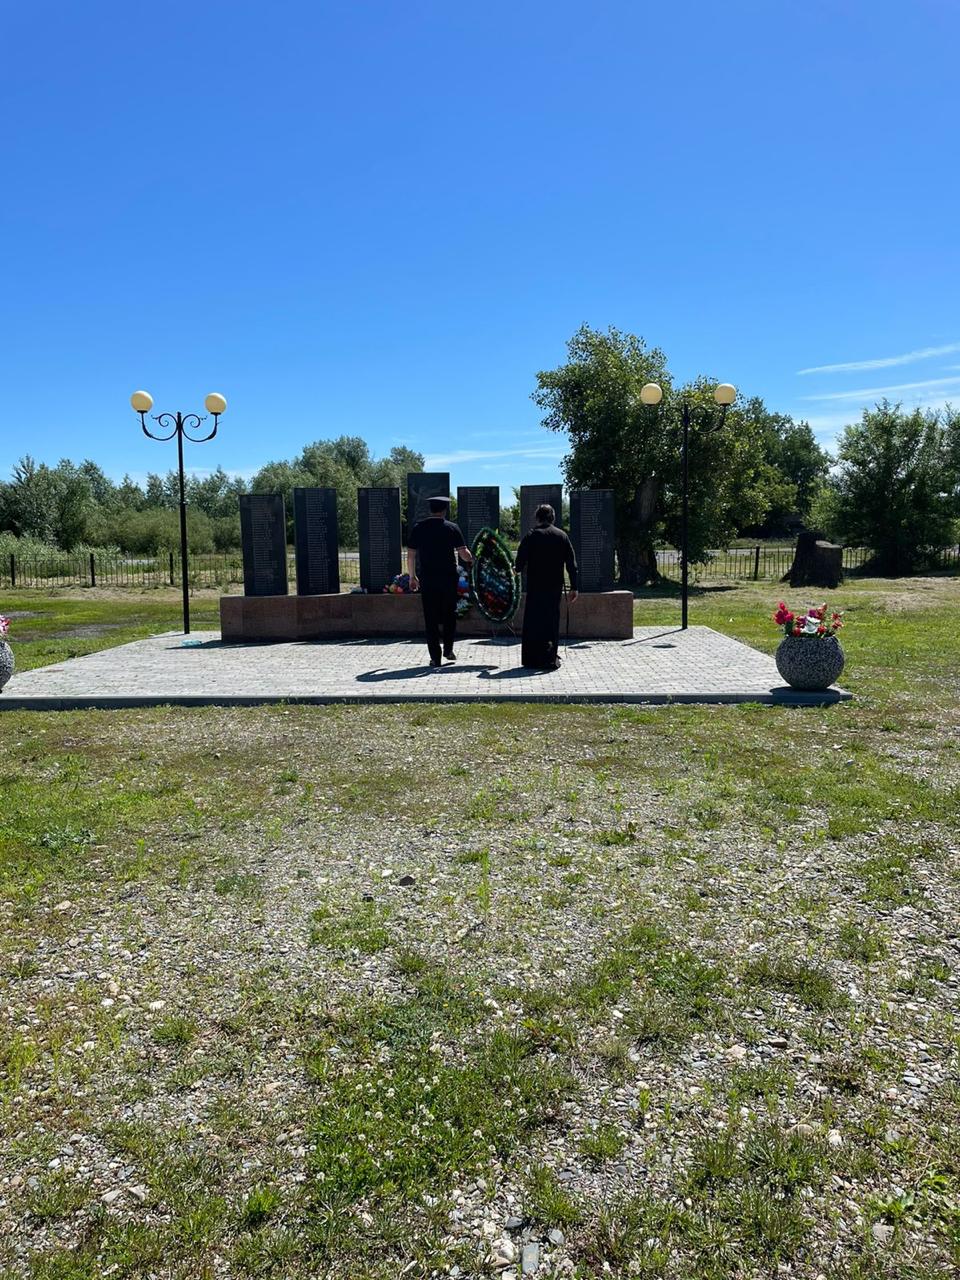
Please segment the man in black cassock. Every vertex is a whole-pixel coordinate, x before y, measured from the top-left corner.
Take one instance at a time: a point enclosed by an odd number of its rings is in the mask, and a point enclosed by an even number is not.
[[[574,549],[567,534],[555,524],[556,515],[552,505],[542,504],[536,511],[536,527],[523,537],[516,554],[516,568],[518,572],[526,571],[526,591],[523,620],[521,661],[523,666],[550,670],[559,667],[560,600],[564,587],[564,569],[569,577],[571,605],[577,598],[578,571]]]
[[[434,497],[429,499],[430,516],[417,522],[407,536],[407,559],[411,590],[420,589],[431,668],[440,668],[441,652],[448,661],[455,661],[454,646],[459,573],[458,557],[468,565],[473,561],[459,526],[447,519],[451,497]],[[416,571],[419,554],[419,579]]]

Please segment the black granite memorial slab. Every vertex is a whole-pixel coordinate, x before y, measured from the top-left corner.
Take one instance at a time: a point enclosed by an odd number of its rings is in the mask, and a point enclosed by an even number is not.
[[[430,515],[428,501],[431,497],[450,496],[450,473],[438,473],[423,472],[407,474],[407,526],[408,530],[420,520]]]
[[[401,541],[400,490],[396,487],[366,487],[358,489],[358,514],[360,585],[368,592],[381,592],[401,570]]]
[[[570,491],[570,534],[579,566],[579,590],[586,592],[605,592],[613,590],[615,585],[615,532],[614,521],[615,511],[613,490],[603,489]]]
[[[246,494],[239,497],[244,581],[244,594],[248,596],[286,595],[288,591],[286,524],[284,500],[281,494]]]
[[[549,504],[554,508],[557,526],[561,524],[562,500],[562,486],[558,484],[546,484],[542,485],[525,485],[520,487],[520,530],[521,538],[536,526],[535,514],[537,509],[541,504]],[[523,585],[526,590],[526,573],[523,577]]]
[[[457,522],[464,535],[467,547],[471,547],[478,532],[485,526],[496,530],[500,523],[500,509],[499,486],[469,486],[457,488]]]
[[[545,484],[541,485],[524,485],[520,487],[520,532],[522,537],[535,526],[535,513],[538,506],[545,503],[550,505],[555,509],[557,525],[561,524],[562,500],[562,486],[558,484]]]
[[[293,488],[294,512],[297,595],[315,595],[339,593],[340,589],[337,496],[335,488]]]

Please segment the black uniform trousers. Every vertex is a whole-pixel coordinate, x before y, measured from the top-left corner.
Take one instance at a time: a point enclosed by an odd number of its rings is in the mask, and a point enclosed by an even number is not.
[[[456,612],[458,596],[456,579],[449,584],[429,584],[421,586],[421,596],[425,626],[427,644],[431,661],[441,661],[441,652],[449,652],[453,648],[456,626]]]

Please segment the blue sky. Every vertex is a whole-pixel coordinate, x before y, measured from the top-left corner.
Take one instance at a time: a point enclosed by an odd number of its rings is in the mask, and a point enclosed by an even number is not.
[[[248,472],[317,438],[360,433],[377,454],[402,441],[422,450],[457,483],[513,484],[555,479],[564,441],[543,431],[530,396],[536,371],[563,360],[566,340],[582,322],[631,330],[665,349],[679,378],[705,371],[812,423],[825,441],[878,395],[926,405],[960,400],[960,264],[956,146],[960,9],[953,0],[650,3],[489,0],[485,3],[167,0],[161,5],[36,0],[5,10],[0,104],[1,476],[26,451],[43,460],[92,455],[113,475],[167,469],[174,451],[143,440],[127,403],[132,389],[150,389],[158,410],[199,407],[207,390],[223,391],[230,403],[217,441],[192,451],[191,463]]]

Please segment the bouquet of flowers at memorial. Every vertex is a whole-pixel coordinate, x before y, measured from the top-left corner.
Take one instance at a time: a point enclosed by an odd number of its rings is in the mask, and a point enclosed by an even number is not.
[[[482,615],[492,622],[507,622],[513,617],[520,600],[520,586],[509,547],[499,533],[486,526],[478,533],[473,545],[473,560],[471,576],[474,597]]]
[[[13,652],[6,640],[9,630],[9,618],[0,615],[0,691],[12,676],[15,668]]]
[[[463,617],[468,613],[473,604],[472,589],[468,574],[461,568],[458,575],[457,597],[457,617]]]
[[[397,594],[407,594],[411,593],[410,577],[406,572],[405,574],[396,575],[387,586],[383,589],[384,593]]]
[[[843,627],[842,613],[837,612],[827,613],[826,603],[810,608],[804,613],[794,614],[782,600],[771,617],[773,621],[782,628],[786,637],[802,637],[823,638],[833,636]]]

